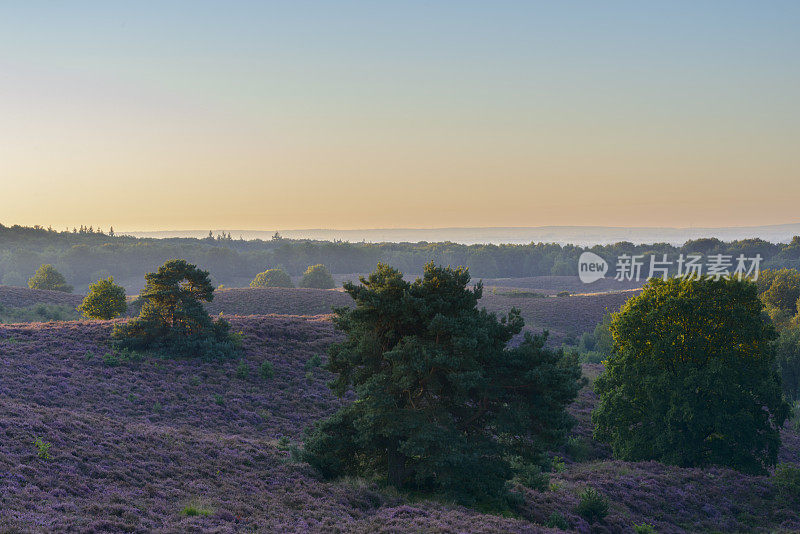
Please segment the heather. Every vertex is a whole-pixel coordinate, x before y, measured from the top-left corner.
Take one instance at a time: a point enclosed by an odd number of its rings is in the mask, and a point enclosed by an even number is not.
[[[232,330],[243,332],[243,360],[250,370],[246,378],[236,377],[240,360],[213,362],[184,358],[162,359],[151,355],[110,366],[104,356],[110,353],[110,331],[119,320],[0,326],[0,531],[41,532],[63,531],[98,532],[332,532],[556,532],[543,526],[556,511],[578,532],[632,532],[633,524],[650,523],[657,532],[791,532],[800,530],[800,520],[795,507],[782,503],[769,476],[753,476],[723,468],[683,468],[652,462],[624,462],[611,460],[607,447],[592,441],[589,415],[597,399],[590,384],[583,388],[570,410],[579,423],[572,433],[577,439],[554,453],[560,457],[545,492],[520,488],[523,498],[514,518],[488,514],[436,499],[404,497],[374,481],[355,478],[326,482],[309,465],[292,461],[291,450],[302,438],[304,429],[351,400],[337,400],[325,385],[333,376],[308,362],[319,355],[324,364],[327,345],[340,339],[328,317],[269,316],[231,317]],[[609,499],[609,515],[592,527],[577,512],[580,493],[590,486]],[[800,465],[800,427],[786,423],[778,462]],[[50,444],[48,460],[39,457],[35,438]],[[584,375],[593,380],[603,367],[584,364]],[[194,506],[210,514],[187,515],[183,511]],[[259,372],[264,363],[272,365],[272,374]]]

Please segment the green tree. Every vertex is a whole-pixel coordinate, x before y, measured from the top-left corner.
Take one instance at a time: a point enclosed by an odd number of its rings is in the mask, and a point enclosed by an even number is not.
[[[74,288],[67,284],[65,278],[50,264],[43,264],[28,281],[28,285],[30,289],[52,290],[70,293]]]
[[[793,402],[800,400],[800,325],[793,325],[781,331],[777,343],[777,367],[782,379],[783,390],[786,398]]]
[[[156,272],[145,275],[146,285],[139,297],[143,302],[139,316],[115,328],[112,335],[117,347],[135,350],[145,349],[180,355],[210,357],[233,355],[238,347],[237,339],[229,334],[230,324],[222,318],[212,321],[202,303],[212,301],[214,290],[209,278],[209,273],[183,260],[174,259],[166,262]]]
[[[800,296],[800,272],[794,269],[785,268],[775,272],[769,287],[762,295],[762,299],[767,306],[772,306],[785,312],[789,316],[794,316],[797,312],[797,303]]]
[[[470,278],[467,270],[438,267],[426,264],[423,278],[408,284],[399,271],[382,264],[359,285],[343,284],[357,306],[335,309],[334,324],[348,336],[345,341],[330,346],[328,369],[338,375],[330,386],[340,396],[352,388],[358,400],[317,425],[305,441],[305,458],[326,476],[383,476],[397,488],[442,492],[468,504],[477,501],[500,505],[506,482],[515,475],[515,467],[530,473],[532,465],[547,466],[546,451],[561,444],[574,421],[564,408],[573,401],[582,383],[576,357],[543,348],[545,339],[527,334],[517,347],[508,349],[507,344],[524,326],[518,309],[501,318],[476,307],[483,291],[480,283],[470,290],[467,286]]]
[[[300,287],[307,288],[329,289],[335,287],[335,283],[333,278],[327,268],[322,264],[318,264],[309,267],[305,272],[300,283]]]
[[[285,287],[289,288],[294,287],[290,276],[284,271],[276,268],[277,269],[269,269],[257,274],[250,286],[254,288],[275,287]]]
[[[788,407],[782,399],[780,378],[775,371],[774,329],[762,314],[763,305],[758,298],[755,283],[733,280],[674,280],[651,279],[641,294],[629,300],[613,318],[611,329],[614,340],[614,350],[603,373],[596,382],[599,404],[592,416],[596,438],[610,443],[616,458],[633,461],[651,459],[684,466],[726,465],[748,472],[762,472],[775,463],[780,443],[779,431],[788,413]]]
[[[78,308],[87,318],[108,320],[118,316],[125,312],[127,308],[126,297],[124,288],[115,284],[112,276],[104,280],[99,280],[94,283],[89,285],[89,292],[81,304]]]

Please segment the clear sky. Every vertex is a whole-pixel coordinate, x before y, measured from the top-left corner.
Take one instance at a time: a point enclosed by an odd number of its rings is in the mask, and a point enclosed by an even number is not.
[[[202,2],[42,2],[26,1],[0,3],[0,224],[86,225],[133,230],[207,228],[253,229],[575,225],[708,226],[774,224],[800,221],[800,1],[541,2],[414,2]]]

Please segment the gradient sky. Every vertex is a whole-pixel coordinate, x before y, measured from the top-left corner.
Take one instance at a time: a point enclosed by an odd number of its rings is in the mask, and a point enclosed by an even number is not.
[[[85,225],[130,230],[209,228],[250,229],[564,225],[719,226],[800,222],[800,1],[579,2],[200,2],[24,2],[0,5],[0,224]]]

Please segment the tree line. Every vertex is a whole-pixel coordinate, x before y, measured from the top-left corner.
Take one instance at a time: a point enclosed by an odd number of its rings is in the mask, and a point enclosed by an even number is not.
[[[488,245],[465,245],[454,243],[357,243],[285,239],[277,235],[271,240],[252,240],[236,239],[229,234],[197,238],[140,238],[96,231],[57,231],[40,227],[0,226],[0,284],[22,286],[42,264],[52,264],[80,292],[90,283],[113,275],[123,286],[134,287],[152,267],[173,258],[182,258],[205,267],[211,274],[212,283],[231,286],[247,284],[258,273],[270,268],[280,268],[293,277],[302,275],[309,265],[324,264],[333,274],[369,273],[377,263],[389,264],[406,273],[421,273],[426,263],[467,266],[475,278],[494,278],[562,275],[576,275],[578,258],[583,251],[591,250],[612,264],[620,255],[656,255],[699,254],[762,255],[762,267],[779,268],[800,268],[800,235],[787,244],[775,244],[759,239],[724,242],[713,238],[692,240],[679,247],[664,243],[640,245],[627,242],[589,247],[551,243]]]

